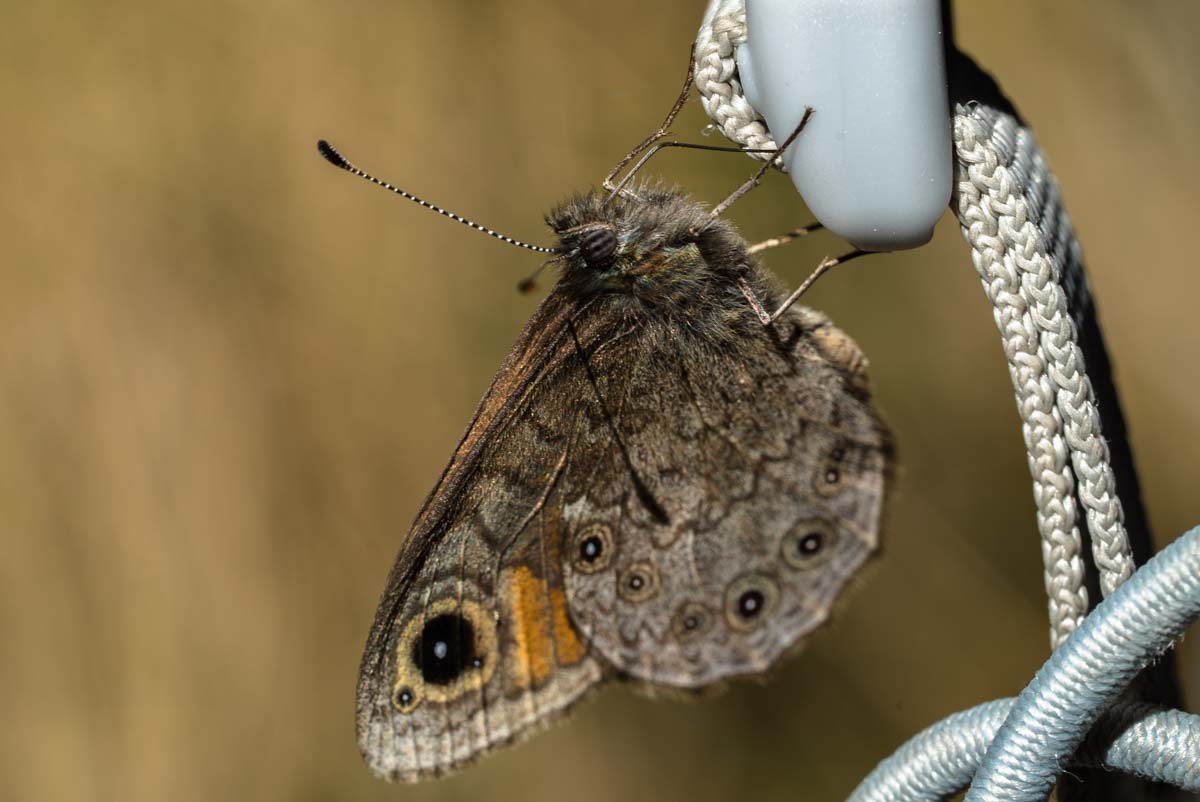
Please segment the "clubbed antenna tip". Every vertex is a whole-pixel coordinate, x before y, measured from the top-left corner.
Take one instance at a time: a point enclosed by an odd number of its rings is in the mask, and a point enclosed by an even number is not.
[[[317,149],[325,159],[335,166],[344,169],[349,168],[349,162],[327,141],[322,139],[317,142]]]

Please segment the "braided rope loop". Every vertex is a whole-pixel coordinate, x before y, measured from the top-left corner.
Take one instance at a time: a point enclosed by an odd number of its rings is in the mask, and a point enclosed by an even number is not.
[[[694,60],[695,84],[705,111],[728,139],[744,147],[753,149],[776,150],[777,146],[760,114],[754,109],[744,95],[737,75],[736,48],[747,40],[745,0],[713,0],[695,39]],[[750,153],[751,157],[765,161],[771,153]]]
[[[1091,382],[1087,377],[1062,278],[1066,259],[1078,260],[1078,249],[1070,222],[1060,203],[1060,190],[1031,133],[1011,115],[981,104],[964,104],[956,109],[954,133],[960,196],[957,209],[964,236],[976,251],[975,230],[980,223],[993,238],[985,262],[986,275],[1003,273],[1019,282],[1019,292],[1034,328],[1036,349],[1044,364],[1044,376],[1049,381],[1078,484],[1079,498],[1085,508],[1094,561],[1099,571],[1102,593],[1107,596],[1132,574],[1134,566],[1120,502]]]
[[[1000,230],[1003,205],[1011,202],[1012,185],[1007,172],[1002,172],[999,157],[982,128],[969,115],[957,114],[954,123],[954,143],[958,169],[957,192],[958,213],[963,233],[972,250],[972,260],[990,302],[1009,366],[1028,457],[1044,561],[1044,579],[1051,625],[1051,646],[1056,649],[1079,625],[1089,609],[1082,557],[1082,538],[1078,528],[1068,445],[1064,438],[1061,413],[1055,402],[1055,392],[1040,345],[1039,332],[1014,260],[1009,257],[1006,240]]]
[[[956,189],[955,209],[1000,334],[1014,389],[1028,460],[1042,546],[1052,648],[1060,646],[1079,626],[1089,607],[1075,493],[1083,507],[1102,592],[1107,595],[1131,575],[1134,565],[1093,388],[1087,376],[1068,299],[1079,305],[1088,302],[1078,243],[1060,199],[1060,191],[1031,133],[1006,112],[971,102],[957,107],[954,122]],[[736,48],[748,40],[745,0],[712,0],[699,29],[694,49],[696,85],[706,112],[726,137],[745,147],[770,149],[776,147],[764,121],[746,99],[737,76]]]

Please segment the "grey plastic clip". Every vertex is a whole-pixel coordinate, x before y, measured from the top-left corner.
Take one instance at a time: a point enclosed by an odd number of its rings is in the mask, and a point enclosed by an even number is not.
[[[796,187],[817,219],[832,231],[862,250],[883,251],[914,248],[927,242],[949,202],[952,177],[951,125],[942,37],[942,21],[939,0],[746,0],[748,40],[736,50],[737,66],[745,96],[766,121],[777,142],[796,127],[808,105],[816,112],[800,139],[782,157]]]

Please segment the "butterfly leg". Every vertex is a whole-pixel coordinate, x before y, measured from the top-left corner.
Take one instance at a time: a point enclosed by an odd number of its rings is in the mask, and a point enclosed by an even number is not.
[[[738,278],[738,285],[740,290],[749,303],[759,319],[764,326],[770,325],[771,321],[771,315],[766,310],[759,299],[753,289],[744,278]]]
[[[617,163],[603,181],[603,187],[611,192],[616,192],[616,187],[612,182],[620,171],[639,154],[651,145],[666,136],[669,128],[681,110],[691,92],[694,76],[694,45],[689,51],[688,67],[684,84],[674,104],[657,130],[644,140]]]
[[[658,142],[648,149],[619,181],[610,188],[610,193],[605,200],[605,204],[609,203],[615,196],[625,190],[624,194],[633,195],[624,188],[647,162],[660,151],[667,148],[679,148],[718,152],[751,154],[756,153],[777,153],[777,149],[753,149],[737,147],[717,146],[682,142],[673,140],[666,142]]]
[[[739,288],[764,326],[772,325],[793,304],[810,289],[817,279],[836,266],[865,255],[872,252],[857,249],[841,256],[835,257],[825,257],[814,270],[788,298],[772,313],[768,313],[750,285],[743,279],[739,279]]]
[[[798,227],[782,235],[763,240],[748,247],[747,252],[752,255],[768,249],[786,244],[815,232],[824,228],[823,224],[816,221],[807,225]]]
[[[714,220],[727,210],[731,205],[761,183],[764,176],[774,163],[776,159],[768,159],[763,165],[752,177],[739,187],[724,200],[711,210],[708,221]],[[807,107],[800,122],[790,135],[777,150],[780,155],[787,149],[806,127],[814,112],[813,107]],[[692,236],[696,235],[699,231],[692,231]]]

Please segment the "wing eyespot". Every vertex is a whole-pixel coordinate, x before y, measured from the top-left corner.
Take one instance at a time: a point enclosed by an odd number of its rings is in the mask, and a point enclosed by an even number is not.
[[[785,533],[780,543],[780,552],[784,562],[794,569],[810,570],[826,563],[832,555],[839,540],[838,531],[827,522],[819,519],[801,520]]]
[[[820,463],[814,483],[814,489],[817,494],[823,497],[831,497],[836,495],[848,486],[850,476],[846,459],[847,453],[844,446],[839,445],[830,450],[827,456]]]
[[[725,607],[726,618],[733,629],[740,631],[748,631],[758,627],[774,612],[778,604],[780,594],[778,585],[774,579],[765,574],[757,572],[743,575],[732,582],[726,590]]]
[[[496,668],[498,653],[495,617],[487,614],[478,603],[469,599],[445,598],[432,603],[423,614],[409,621],[400,634],[395,647],[396,668],[391,699],[392,706],[400,713],[412,713],[423,701],[448,702],[469,691],[477,690],[489,681]]]
[[[462,676],[464,672],[482,665],[482,658],[476,654],[476,641],[473,625],[462,616],[455,613],[443,613],[425,622],[421,632],[412,647],[411,660],[418,667],[425,682],[436,685],[448,685]]]
[[[409,713],[413,711],[419,702],[419,698],[410,686],[404,685],[399,685],[394,690],[392,698],[392,704],[398,712],[405,713]]]
[[[677,611],[672,621],[672,632],[678,640],[686,642],[697,639],[705,634],[711,629],[713,622],[713,617],[710,611],[702,604],[695,602],[689,602],[682,605]]]
[[[650,562],[640,562],[632,565],[622,573],[618,581],[618,593],[624,600],[635,603],[640,603],[654,597],[660,589],[660,579],[656,568]]]
[[[573,561],[574,568],[581,573],[586,574],[598,573],[611,565],[615,553],[613,533],[608,525],[596,521],[581,527],[575,538],[575,555]]]

